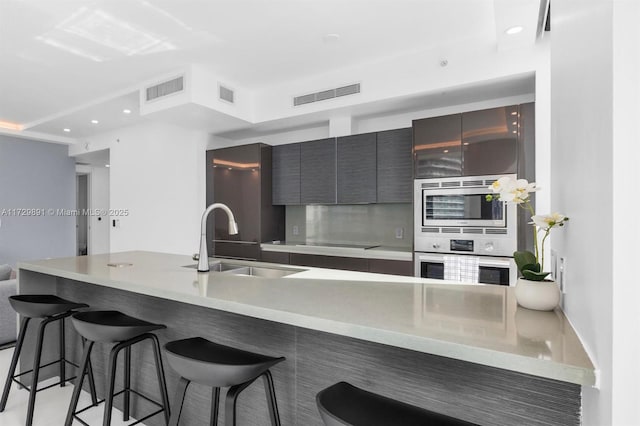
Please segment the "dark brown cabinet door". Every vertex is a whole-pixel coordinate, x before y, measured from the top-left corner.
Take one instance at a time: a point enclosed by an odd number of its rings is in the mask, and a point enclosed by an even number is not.
[[[423,119],[413,121],[414,162],[416,178],[431,178],[457,176],[462,175],[462,161],[461,148],[462,126],[460,113],[446,116]]]
[[[412,144],[412,128],[408,128],[379,132],[377,134],[377,203],[411,203],[413,198]]]
[[[251,144],[240,146],[213,150],[213,192],[207,201],[208,205],[214,202],[218,202],[226,204],[234,214],[239,230],[238,235],[228,235],[228,219],[226,213],[220,210],[215,210],[211,215],[215,217],[214,240],[234,240],[260,242],[260,210],[261,196],[260,173],[260,144]]]
[[[301,170],[300,172],[301,176],[300,187],[302,204],[336,204],[336,143],[335,138],[329,138],[320,140],[305,142],[300,144]]]
[[[517,147],[519,127],[518,105],[462,113],[463,176],[472,176],[515,173],[517,169],[518,148]]]
[[[300,143],[295,143],[286,145],[274,146],[272,153],[272,203],[275,205],[295,205],[300,204],[300,185],[301,179],[300,168],[301,164],[300,151]]]
[[[337,204],[352,204],[375,203],[377,198],[376,183],[376,133],[355,135],[337,138]]]

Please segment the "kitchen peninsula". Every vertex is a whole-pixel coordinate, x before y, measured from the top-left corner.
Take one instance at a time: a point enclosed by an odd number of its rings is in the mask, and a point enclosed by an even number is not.
[[[580,424],[581,386],[595,385],[595,369],[563,312],[536,312],[517,307],[512,288],[500,286],[436,284],[436,280],[288,266],[278,267],[293,273],[284,277],[272,278],[221,272],[197,273],[189,256],[137,251],[19,263],[19,293],[51,293],[91,305],[91,309],[115,309],[168,327],[158,335],[162,342],[198,335],[221,343],[285,358],[273,371],[283,425],[321,425],[315,404],[315,394],[328,385],[343,380],[404,401],[470,421],[490,425],[576,425]],[[241,401],[239,424],[258,424],[267,411],[260,385],[248,388],[246,399]],[[196,387],[199,396],[186,402],[183,424],[207,423],[209,390]],[[145,364],[134,374],[133,383],[150,393],[155,392],[152,365]],[[106,347],[93,358],[100,395],[103,385]],[[78,360],[80,344],[68,324],[68,358]],[[55,332],[46,343],[44,361],[52,360],[57,352]],[[170,398],[178,378],[167,368]],[[268,266],[257,262],[232,261],[240,266]],[[26,357],[33,347],[25,343]],[[149,358],[133,351],[140,360]]]

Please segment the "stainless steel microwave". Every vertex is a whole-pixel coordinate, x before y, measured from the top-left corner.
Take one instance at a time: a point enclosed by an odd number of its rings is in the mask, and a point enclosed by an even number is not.
[[[487,201],[486,195],[494,193],[488,187],[503,175],[491,175],[489,176],[474,176],[422,179],[414,180],[414,215],[415,227],[414,231],[415,251],[507,256],[511,256],[517,247],[517,205],[497,200]]]

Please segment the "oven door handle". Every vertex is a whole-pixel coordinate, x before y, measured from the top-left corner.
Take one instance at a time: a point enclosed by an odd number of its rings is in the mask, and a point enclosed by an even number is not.
[[[479,267],[491,267],[508,268],[511,266],[511,262],[507,260],[502,261],[500,260],[484,260],[481,258],[479,262]]]
[[[479,267],[490,267],[509,268],[511,265],[511,261],[509,260],[489,259],[479,256]],[[444,257],[447,255],[418,255],[417,258],[418,262],[423,262],[444,263]],[[453,254],[450,256],[463,256],[465,255]]]

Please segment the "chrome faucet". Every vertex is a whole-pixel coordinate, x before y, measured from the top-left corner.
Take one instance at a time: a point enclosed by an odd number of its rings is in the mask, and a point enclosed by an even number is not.
[[[227,205],[220,203],[214,203],[209,206],[202,215],[201,224],[201,233],[200,246],[197,271],[202,272],[208,272],[210,269],[208,260],[207,239],[206,235],[207,227],[207,218],[212,211],[218,208],[226,212],[229,222],[228,221],[229,234],[234,235],[238,233],[238,227],[233,214]]]

